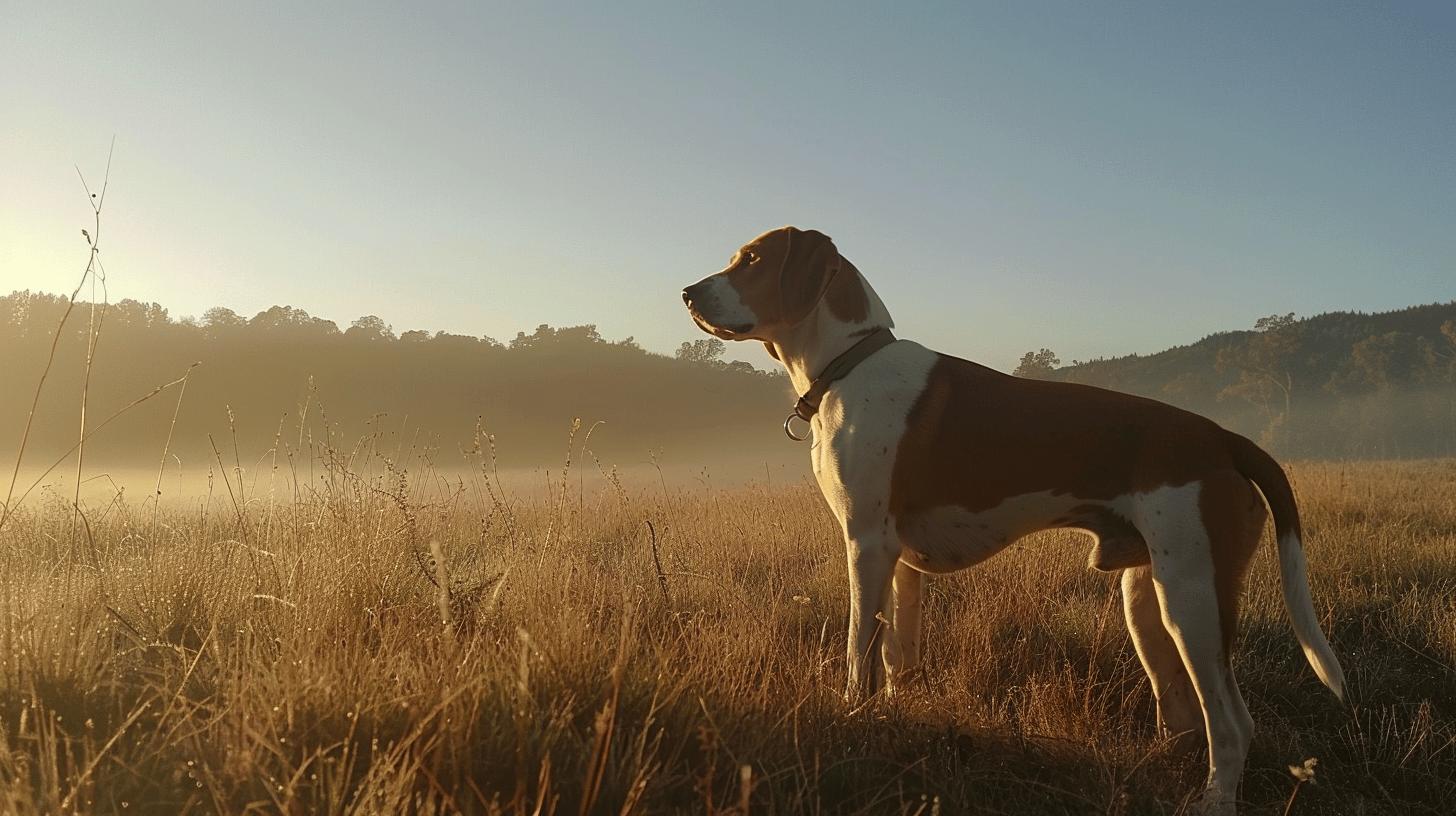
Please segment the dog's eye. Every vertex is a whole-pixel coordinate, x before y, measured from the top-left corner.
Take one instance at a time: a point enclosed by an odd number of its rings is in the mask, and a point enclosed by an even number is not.
[[[745,251],[743,254],[744,259],[751,265],[755,263],[759,260],[759,256],[750,251]]]

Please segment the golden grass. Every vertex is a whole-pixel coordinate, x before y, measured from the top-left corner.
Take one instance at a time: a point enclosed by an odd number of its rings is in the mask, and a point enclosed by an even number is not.
[[[234,475],[196,505],[160,509],[120,501],[92,509],[73,536],[71,503],[58,497],[23,507],[0,534],[0,812],[9,813],[1100,813],[1177,813],[1202,780],[1203,758],[1174,756],[1155,735],[1151,694],[1124,631],[1114,577],[1085,569],[1086,542],[1071,533],[1036,536],[976,569],[929,582],[925,675],[901,696],[851,712],[842,701],[847,593],[842,543],[812,486],[660,487],[578,493],[575,476],[532,498],[506,498],[488,470],[451,485],[424,466],[407,475],[378,456],[323,457],[312,478],[284,469],[247,494]],[[1342,709],[1306,667],[1280,603],[1271,545],[1257,559],[1235,662],[1258,728],[1241,795],[1253,813],[1280,812],[1296,784],[1287,767],[1318,756],[1317,781],[1300,789],[1295,813],[1449,813],[1456,784],[1456,463],[1300,465],[1293,472],[1305,514],[1313,594],[1350,680],[1353,710]]]

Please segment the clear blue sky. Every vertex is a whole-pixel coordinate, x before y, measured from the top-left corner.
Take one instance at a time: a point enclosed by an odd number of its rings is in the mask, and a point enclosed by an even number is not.
[[[1135,3],[855,4],[665,3],[377,5],[262,4],[66,4],[5,1],[0,39],[0,288],[70,289],[84,263],[89,213],[72,165],[99,181],[113,133],[117,143],[102,243],[113,296],[159,301],[181,316],[223,304],[247,315],[280,302],[341,322],[372,312],[395,326],[510,337],[537,324],[597,323],[610,339],[632,335],[656,351],[699,336],[681,309],[679,288],[721,266],[741,241],[785,222],[825,230],[877,286],[907,337],[1006,369],[1026,349],[1048,345],[1067,359],[1162,349],[1278,311],[1377,310],[1456,297],[1456,11],[1453,3]],[[760,366],[770,362],[757,345],[737,349]]]

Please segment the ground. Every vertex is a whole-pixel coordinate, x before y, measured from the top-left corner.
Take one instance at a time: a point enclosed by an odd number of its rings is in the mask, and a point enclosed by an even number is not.
[[[315,452],[240,479],[237,471],[216,474],[211,497],[162,505],[120,498],[73,513],[64,496],[34,498],[0,528],[0,810],[12,813],[674,813],[1179,813],[1203,779],[1203,756],[1178,757],[1153,729],[1153,699],[1124,629],[1115,576],[1086,569],[1087,541],[1070,532],[1029,538],[981,566],[928,583],[925,671],[898,696],[851,710],[842,700],[847,593],[843,548],[819,496],[807,482],[714,488],[705,481],[625,487],[608,474],[595,491],[562,470],[529,497],[485,466],[455,477],[360,450]],[[1448,813],[1456,784],[1456,461],[1296,465],[1290,470],[1302,506],[1315,603],[1349,678],[1351,706],[1343,709],[1306,666],[1281,605],[1272,542],[1256,558],[1234,663],[1258,727],[1240,795],[1247,812],[1308,814]],[[1298,786],[1288,767],[1316,757],[1314,783]]]

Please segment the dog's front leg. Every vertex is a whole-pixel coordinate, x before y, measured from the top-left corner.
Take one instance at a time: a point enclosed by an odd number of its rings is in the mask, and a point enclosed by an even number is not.
[[[882,641],[884,624],[880,614],[885,607],[899,553],[898,543],[879,531],[872,534],[848,534],[846,538],[850,587],[850,601],[847,654],[848,670],[847,701],[855,705],[878,691],[883,686],[884,668],[876,649]]]

